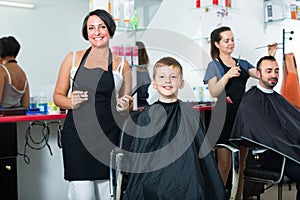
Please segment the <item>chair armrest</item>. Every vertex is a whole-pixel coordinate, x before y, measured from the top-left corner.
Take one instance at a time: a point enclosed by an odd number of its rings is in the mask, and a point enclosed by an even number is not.
[[[230,199],[235,199],[238,187],[239,178],[240,168],[240,150],[230,145],[226,144],[216,144],[214,148],[214,149],[221,148],[225,148],[231,152],[232,162],[232,187],[231,192]]]
[[[252,149],[252,155],[256,155],[264,153],[269,149],[263,148],[258,148],[256,149]]]
[[[230,151],[234,153],[236,152],[240,152],[238,151],[240,150],[230,145],[226,144],[217,144],[215,145],[215,149],[218,148],[225,148]]]
[[[280,176],[278,180],[273,183],[277,183],[276,184],[280,182],[281,182],[282,179],[284,175],[285,166],[286,162],[286,157],[284,156],[282,160],[282,164],[280,172]]]

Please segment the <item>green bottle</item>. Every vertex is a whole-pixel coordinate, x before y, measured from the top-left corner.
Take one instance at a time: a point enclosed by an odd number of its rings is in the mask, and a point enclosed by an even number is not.
[[[140,21],[139,17],[136,12],[137,11],[135,11],[131,18],[130,23],[131,28],[133,29],[137,29],[139,26]]]

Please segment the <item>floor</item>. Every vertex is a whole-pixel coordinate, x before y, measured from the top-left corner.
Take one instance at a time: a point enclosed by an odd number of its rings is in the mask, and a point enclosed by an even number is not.
[[[288,185],[284,185],[283,187],[282,196],[282,200],[296,200],[296,188],[295,184],[292,184],[291,187],[291,192],[289,189]],[[266,190],[261,196],[261,200],[277,200],[278,198],[278,189],[277,185],[276,185]],[[252,199],[254,200],[257,198],[253,197]],[[251,200],[251,198],[249,198],[250,200]]]

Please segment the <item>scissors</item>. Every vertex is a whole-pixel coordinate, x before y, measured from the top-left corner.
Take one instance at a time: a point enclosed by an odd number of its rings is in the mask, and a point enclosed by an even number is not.
[[[240,54],[236,63],[236,67],[238,67],[240,64],[240,59],[241,55]]]

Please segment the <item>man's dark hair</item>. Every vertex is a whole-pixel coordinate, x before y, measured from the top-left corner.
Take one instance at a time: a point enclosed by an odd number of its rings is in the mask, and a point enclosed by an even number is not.
[[[261,58],[260,58],[258,62],[257,63],[256,68],[259,72],[261,69],[260,68],[262,61],[267,60],[272,61],[276,61],[276,59],[272,56],[265,56]]]

